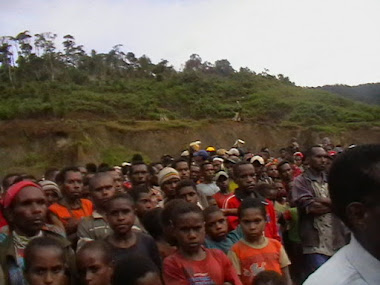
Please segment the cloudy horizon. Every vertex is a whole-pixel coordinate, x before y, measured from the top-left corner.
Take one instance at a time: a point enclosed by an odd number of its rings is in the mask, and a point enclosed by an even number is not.
[[[241,67],[247,67],[258,73],[268,69],[270,74],[283,74],[300,86],[318,86],[330,84],[340,84],[355,85],[380,81],[380,35],[377,28],[380,27],[380,19],[377,15],[380,10],[380,1],[372,0],[356,1],[350,0],[322,1],[280,0],[252,1],[246,0],[127,0],[49,0],[15,0],[0,2],[0,36],[14,36],[27,29],[32,33],[51,32],[58,34],[59,43],[65,34],[74,35],[77,44],[83,45],[88,53],[92,48],[99,52],[108,52],[115,44],[122,44],[125,52],[133,51],[137,57],[145,54],[156,63],[166,58],[178,71],[192,53],[199,54],[204,61],[213,62],[220,59],[227,59],[237,71]]]

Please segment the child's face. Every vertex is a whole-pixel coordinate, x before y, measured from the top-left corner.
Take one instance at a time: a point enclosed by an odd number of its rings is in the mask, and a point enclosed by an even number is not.
[[[138,200],[136,202],[135,207],[137,215],[142,216],[148,211],[152,209],[153,208],[152,193],[150,192],[148,193],[140,193]]]
[[[221,240],[226,236],[228,229],[227,221],[224,215],[221,211],[215,211],[207,216],[205,225],[206,227],[206,232],[211,239],[214,240]]]
[[[155,272],[148,272],[142,277],[136,280],[136,285],[161,285],[163,284],[161,279],[159,275]]]
[[[33,255],[31,259],[31,265],[27,273],[26,272],[26,277],[30,285],[40,285],[44,284],[55,285],[64,285],[68,284],[68,278],[65,273],[65,266],[63,257],[63,253],[60,249],[48,247],[44,248],[40,247],[37,251],[33,252]]]
[[[190,203],[197,204],[198,202],[198,195],[195,189],[191,186],[185,186],[178,190],[178,197],[179,199],[183,199],[188,202]]]
[[[189,213],[183,214],[177,217],[174,226],[174,233],[179,246],[183,251],[191,253],[197,252],[202,244],[204,243],[205,233],[204,223],[203,216],[198,213],[191,212]]]
[[[113,268],[112,264],[106,264],[104,261],[104,254],[99,250],[84,250],[77,255],[77,265],[80,277],[84,285],[110,285],[112,277],[113,272]]]
[[[122,235],[129,233],[135,221],[135,215],[133,207],[131,202],[125,199],[116,199],[110,203],[109,208],[107,212],[107,220],[111,228],[115,234]]]
[[[266,220],[263,214],[260,210],[261,209],[253,208],[249,208],[244,210],[243,211],[240,220],[240,224],[242,228],[243,234],[247,241],[254,241],[258,239],[262,235],[265,228],[266,222]]]

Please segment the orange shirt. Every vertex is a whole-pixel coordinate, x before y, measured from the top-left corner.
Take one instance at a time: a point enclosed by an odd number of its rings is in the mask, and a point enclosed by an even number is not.
[[[65,206],[59,203],[55,203],[50,206],[49,210],[58,217],[65,227],[67,224],[69,219],[74,218],[79,220],[83,217],[91,216],[93,212],[93,205],[91,201],[87,199],[80,199],[81,203],[81,207],[82,208],[73,210],[69,209]]]
[[[281,243],[274,239],[268,238],[264,238],[264,241],[261,245],[255,246],[249,243],[243,239],[233,245],[228,255],[236,269],[237,272],[241,279],[243,284],[251,285],[255,276],[260,272],[266,270],[272,270],[282,274],[282,268],[288,266],[290,263],[289,259]]]

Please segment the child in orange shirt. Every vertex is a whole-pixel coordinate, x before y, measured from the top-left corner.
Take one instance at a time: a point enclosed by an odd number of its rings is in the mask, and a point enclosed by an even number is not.
[[[262,199],[246,198],[242,203],[238,210],[238,214],[241,226],[244,236],[240,241],[233,245],[228,255],[236,269],[239,276],[244,285],[251,285],[255,276],[262,271],[267,270],[272,270],[283,275],[287,281],[288,285],[292,284],[288,268],[290,261],[282,245],[279,241],[264,236],[264,231],[266,223],[266,211]]]

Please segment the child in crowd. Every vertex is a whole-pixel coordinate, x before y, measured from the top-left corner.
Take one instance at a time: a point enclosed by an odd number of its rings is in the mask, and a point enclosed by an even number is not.
[[[286,280],[285,282],[284,276],[274,271],[269,270],[265,270],[257,274],[255,278],[254,279],[254,283],[252,284],[259,285],[286,285]]]
[[[228,227],[227,220],[222,211],[216,206],[210,206],[203,211],[205,222],[206,235],[205,244],[207,248],[214,248],[222,250],[225,254],[229,251],[233,244],[240,240],[242,237],[241,230],[234,230],[228,233]]]
[[[30,241],[25,250],[25,276],[29,285],[40,285],[44,284],[55,285],[69,285],[70,276],[69,275],[67,255],[65,255],[65,251],[61,243],[57,239],[49,237],[39,237]],[[18,284],[23,284],[21,279]]]
[[[204,204],[203,206],[200,202],[200,196],[197,190],[196,185],[192,180],[181,180],[178,184],[176,188],[176,198],[185,200],[187,202],[195,204],[201,208],[202,209],[204,209],[204,205],[207,204],[207,200],[205,199],[204,199],[206,202],[202,203]]]
[[[141,232],[131,230],[135,220],[134,204],[132,199],[127,193],[113,197],[108,201],[106,209],[106,216],[110,226],[113,231],[105,240],[111,247],[113,256],[116,264],[123,258],[135,253],[138,253],[151,259],[160,270],[161,268],[161,259],[156,245],[152,237]]]
[[[134,201],[135,207],[135,212],[136,216],[133,228],[134,229],[147,233],[147,232],[142,223],[141,222],[142,219],[146,213],[147,212],[153,208],[152,192],[148,187],[147,185],[143,184],[142,184],[132,188],[129,192]]]
[[[217,205],[219,208],[223,208],[223,205],[226,199],[227,199],[234,194],[230,192],[229,191],[229,178],[228,174],[224,171],[220,171],[216,173],[215,178],[216,184],[219,188],[221,190],[213,195]]]
[[[176,249],[176,247],[172,245],[166,240],[164,232],[164,227],[162,221],[162,215],[163,209],[158,207],[151,210],[147,212],[144,216],[142,220],[144,227],[147,231],[153,238],[155,241],[162,259],[173,253]],[[171,201],[167,203],[167,205],[171,203]]]
[[[159,271],[152,261],[148,258],[140,255],[133,255],[123,258],[120,263],[116,265],[115,272],[115,276],[112,284],[115,285],[163,285],[162,279]]]
[[[191,203],[184,205],[180,205],[174,208],[171,214],[171,223],[173,224],[174,232],[178,245],[178,251],[165,259],[163,272],[166,285],[215,284],[231,284],[240,285],[241,283],[231,263],[222,251],[215,249],[206,249],[201,245],[204,243],[205,233],[203,213],[199,207]]]
[[[77,266],[79,274],[82,284],[87,285],[111,285],[114,267],[112,256],[112,251],[109,245],[103,241],[92,241],[85,244],[81,247],[76,256]]]
[[[238,210],[238,215],[240,220],[240,224],[244,235],[243,239],[233,245],[228,255],[234,265],[239,276],[244,285],[251,285],[255,276],[260,272],[266,270],[272,270],[284,275],[288,285],[292,285],[289,273],[288,267],[290,263],[289,259],[283,247],[279,241],[264,236],[264,231],[266,223],[266,212],[263,200],[255,198],[246,198],[242,203]]]

